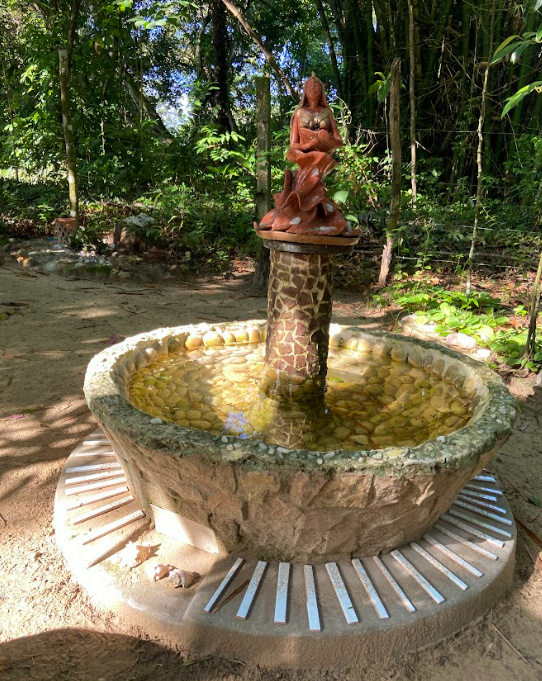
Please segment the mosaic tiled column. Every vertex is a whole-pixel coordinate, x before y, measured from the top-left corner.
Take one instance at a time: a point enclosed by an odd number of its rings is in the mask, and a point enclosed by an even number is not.
[[[285,250],[272,249],[268,294],[268,325],[265,362],[266,366],[262,384],[263,391],[270,397],[303,401],[324,393],[326,375],[329,338],[329,327],[332,309],[332,265],[333,255],[292,252]]]

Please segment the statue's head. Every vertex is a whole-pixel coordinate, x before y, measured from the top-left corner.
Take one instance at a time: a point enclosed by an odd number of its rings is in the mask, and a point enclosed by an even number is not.
[[[313,97],[318,97],[317,106],[328,107],[327,103],[323,83],[312,71],[312,74],[305,82],[303,86],[303,95],[299,106],[304,107],[309,105],[309,100],[308,95],[310,95],[312,100]]]

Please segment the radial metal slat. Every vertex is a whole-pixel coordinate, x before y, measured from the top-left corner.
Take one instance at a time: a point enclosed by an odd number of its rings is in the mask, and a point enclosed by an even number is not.
[[[324,564],[340,605],[346,620],[348,624],[354,624],[359,622],[358,618],[348,592],[336,563],[333,562]]]
[[[467,484],[469,485],[465,485],[465,488],[470,489],[477,491],[486,492],[499,496],[503,496],[503,492],[501,490],[472,484]]]
[[[237,558],[235,562],[226,575],[203,610],[209,614],[222,595],[245,561],[243,558]]]
[[[110,441],[105,437],[91,437],[88,439],[83,441],[81,445],[88,446],[111,446]]]
[[[463,545],[480,554],[494,561],[498,561],[498,556],[484,548],[476,544],[447,528],[439,522],[435,524],[434,529],[436,529],[443,534],[459,542]]]
[[[465,502],[470,503],[496,512],[502,515],[507,515],[507,510],[503,507],[492,504],[479,498],[474,498],[469,495],[465,493],[460,493],[458,498]]]
[[[66,468],[66,473],[82,473],[121,468],[120,463],[116,462],[107,462],[109,463],[93,464]]]
[[[321,627],[318,603],[314,578],[313,565],[305,565],[304,570],[306,597],[307,612],[310,631],[321,631]]]
[[[476,501],[472,500],[472,504],[459,500],[454,501],[454,505],[482,516],[500,523],[510,526],[514,523],[509,518],[504,518],[494,513],[488,511],[475,505]]]
[[[457,575],[447,568],[416,542],[411,542],[409,546],[414,550],[430,564],[436,569],[446,576],[446,577],[464,591],[469,588],[467,583],[460,579]]]
[[[449,558],[475,576],[479,578],[483,577],[483,573],[443,544],[430,534],[424,534],[423,539]]]
[[[138,510],[130,514],[99,528],[89,533],[82,538],[82,544],[85,545],[98,539],[139,519],[143,518],[145,514],[142,510]]]
[[[114,476],[124,475],[123,471],[120,468],[112,471],[108,470],[104,471],[87,475],[79,476],[72,478],[65,478],[65,485],[69,487],[74,485],[106,479],[116,477]]]
[[[401,587],[378,556],[373,556],[374,561],[389,584],[398,596],[406,609],[411,613],[416,612],[416,608],[409,598],[407,596]]]
[[[473,480],[475,480],[485,482],[491,482],[496,483],[496,478],[490,475],[478,475],[473,478]]]
[[[448,514],[443,514],[440,519],[465,531],[477,537],[485,540],[499,548],[504,548],[504,542],[491,536],[472,526]],[[461,518],[465,518],[470,521],[472,519],[462,514],[456,514]]]
[[[278,624],[285,624],[287,620],[288,592],[290,571],[290,563],[286,562],[280,562],[278,570],[277,587],[276,593],[275,608],[274,622]]]
[[[380,619],[386,619],[390,617],[378,593],[362,563],[359,559],[352,559],[352,564],[370,600],[372,605]]]
[[[415,580],[437,604],[442,604],[445,600],[444,596],[434,587],[429,582],[408,560],[400,551],[394,550],[390,554]]]
[[[508,538],[512,537],[511,533],[508,532],[489,523],[484,522],[476,518],[466,515],[466,514],[456,510],[452,507],[447,511],[451,515],[457,517],[494,532]]]
[[[87,492],[93,491],[104,488],[124,483],[126,483],[126,480],[125,476],[121,476],[121,477],[109,479],[93,483],[86,484],[82,486],[74,487],[65,490],[65,496],[69,496],[78,495]]]
[[[236,615],[237,618],[243,620],[247,619],[251,608],[255,599],[264,574],[267,567],[268,563],[264,561],[258,561],[255,569],[240,606]]]
[[[66,508],[68,511],[72,511],[84,506],[108,499],[118,495],[129,491],[128,487],[126,485],[101,493],[82,498],[69,504]]]
[[[498,497],[491,494],[480,493],[475,491],[471,491],[470,489],[463,488],[460,493],[461,496],[467,497],[470,499],[478,499],[497,502],[498,501]]]
[[[70,521],[70,525],[77,525],[121,507],[135,500],[132,495],[115,501],[82,514]]]
[[[115,452],[111,450],[112,451],[98,451],[100,452],[93,451],[73,452],[72,456],[80,458],[85,457],[97,457],[101,458],[106,457],[108,458],[116,456]],[[102,447],[106,445],[93,445],[93,447]]]

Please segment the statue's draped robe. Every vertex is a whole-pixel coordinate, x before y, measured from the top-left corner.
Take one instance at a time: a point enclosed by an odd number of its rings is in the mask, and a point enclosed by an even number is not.
[[[274,195],[275,207],[265,215],[258,227],[262,230],[272,230],[296,234],[328,236],[336,236],[348,232],[348,226],[336,203],[326,195],[323,179],[337,164],[330,153],[343,144],[328,132],[332,129],[330,109],[315,113],[299,108],[292,119],[292,126],[299,125],[299,145],[304,145],[315,139],[315,150],[303,151],[294,144],[287,153],[287,159],[297,164],[299,168],[294,171],[286,170],[284,188],[282,192]],[[298,115],[298,121],[293,119]],[[318,129],[311,129],[318,125]]]

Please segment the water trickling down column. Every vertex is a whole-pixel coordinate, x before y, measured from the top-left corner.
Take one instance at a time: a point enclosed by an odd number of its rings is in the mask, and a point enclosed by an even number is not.
[[[330,324],[332,307],[332,254],[297,253],[275,248],[271,249],[271,264],[268,294],[268,325],[265,360],[266,364],[262,387],[267,396],[280,399],[291,398],[297,402],[323,394],[325,388]]]

